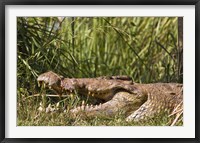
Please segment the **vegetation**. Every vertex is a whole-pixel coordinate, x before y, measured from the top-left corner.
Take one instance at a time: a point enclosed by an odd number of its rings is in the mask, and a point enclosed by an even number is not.
[[[118,125],[169,125],[172,119],[171,117],[162,117],[147,123],[128,123],[124,122],[124,117],[120,114],[112,119],[98,119],[82,120],[78,118],[74,120],[66,113],[42,113],[37,110],[42,101],[41,97],[36,97],[30,96],[40,92],[36,80],[38,75],[49,70],[51,70],[65,77],[93,77],[111,75],[128,75],[136,82],[142,83],[165,82],[182,82],[182,61],[182,51],[178,43],[178,17],[88,17],[17,17],[17,94],[18,104],[17,109],[18,125],[26,126],[51,125]],[[63,107],[66,102],[71,105],[80,103],[79,99],[64,98],[60,103]],[[46,98],[46,106],[51,103],[58,103],[57,99]],[[177,125],[182,125],[182,122],[178,122]]]

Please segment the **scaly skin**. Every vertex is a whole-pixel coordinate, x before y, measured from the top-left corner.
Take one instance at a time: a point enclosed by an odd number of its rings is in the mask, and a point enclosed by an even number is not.
[[[139,121],[148,118],[154,117],[160,113],[168,113],[174,109],[183,99],[182,84],[170,83],[165,83],[143,84],[133,83],[129,77],[125,76],[113,76],[109,77],[87,78],[64,78],[50,71],[42,74],[37,79],[40,84],[44,83],[47,86],[55,91],[60,95],[64,93],[72,93],[76,91],[79,94],[86,96],[92,96],[95,98],[105,101],[105,102],[99,105],[83,105],[79,107],[70,110],[71,114],[75,116],[79,116],[83,118],[94,117],[100,117],[102,116],[107,117],[111,117],[115,115],[120,111],[124,112],[127,116],[126,121]]]

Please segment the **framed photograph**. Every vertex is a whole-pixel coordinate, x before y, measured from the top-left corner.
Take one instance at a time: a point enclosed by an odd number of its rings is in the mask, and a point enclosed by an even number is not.
[[[199,26],[200,4],[199,0],[149,1],[144,0],[120,1],[92,1],[88,0],[82,1],[26,1],[16,0],[14,1],[1,1],[0,33],[1,51],[1,61],[0,66],[1,70],[0,123],[0,139],[2,143],[13,142],[98,142],[106,143],[111,142],[166,142],[182,142],[193,143],[200,142],[199,129],[199,115],[200,103],[198,95],[198,59],[199,37],[200,31]]]

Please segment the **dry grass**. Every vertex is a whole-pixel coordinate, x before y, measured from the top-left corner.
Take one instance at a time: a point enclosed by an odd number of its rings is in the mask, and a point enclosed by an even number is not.
[[[180,116],[180,112],[176,112],[178,107],[176,108],[170,116],[164,115],[166,114],[161,114],[160,116],[153,119],[147,119],[146,121],[138,122],[126,122],[125,120],[126,116],[122,113],[124,112],[119,112],[117,115],[112,118],[108,118],[104,117],[99,118],[95,117],[96,118],[83,119],[79,117],[74,117],[70,115],[69,110],[74,107],[80,105],[83,101],[79,98],[73,98],[77,96],[74,96],[62,97],[61,101],[58,96],[55,95],[51,96],[47,95],[46,99],[47,98],[45,103],[43,103],[42,96],[41,96],[35,95],[37,96],[30,96],[24,97],[19,101],[18,102],[18,126],[171,126],[182,126],[183,124],[182,119],[183,115],[181,114]],[[35,103],[35,105],[32,104]]]

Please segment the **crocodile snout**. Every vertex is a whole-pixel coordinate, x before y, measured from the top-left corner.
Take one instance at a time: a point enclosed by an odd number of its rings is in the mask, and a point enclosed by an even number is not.
[[[48,87],[53,89],[56,90],[56,91],[61,89],[61,83],[62,77],[58,75],[51,71],[44,73],[38,76],[37,80],[39,85],[39,86],[44,85],[44,86],[48,86]]]

